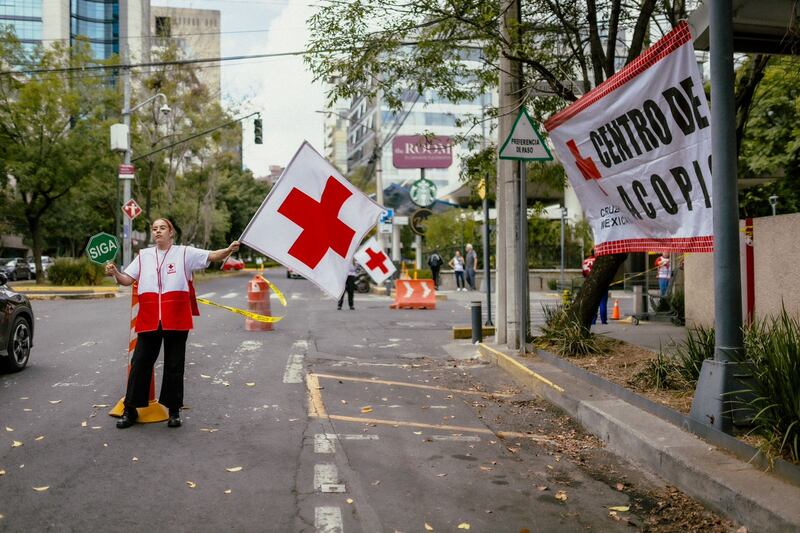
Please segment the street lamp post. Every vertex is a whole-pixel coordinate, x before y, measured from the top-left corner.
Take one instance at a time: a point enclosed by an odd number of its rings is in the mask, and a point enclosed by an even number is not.
[[[162,98],[164,102],[158,111],[164,115],[169,114],[171,110],[167,103],[167,97],[162,93],[158,93],[138,104],[132,108],[130,106],[131,95],[130,72],[130,68],[125,68],[123,75],[123,101],[122,118],[127,138],[125,144],[123,163],[126,165],[130,165],[132,157],[132,151],[130,130],[131,114],[138,109],[158,98]],[[123,217],[123,267],[126,267],[132,261],[132,246],[131,242],[132,232],[132,220],[127,217]],[[131,182],[134,177],[134,174],[120,174],[119,178],[123,181],[123,205],[131,199]]]

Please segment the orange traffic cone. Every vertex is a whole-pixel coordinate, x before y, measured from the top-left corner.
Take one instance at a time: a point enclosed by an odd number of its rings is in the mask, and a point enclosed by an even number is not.
[[[620,318],[620,312],[618,300],[615,300],[612,312],[612,320],[619,320]]]

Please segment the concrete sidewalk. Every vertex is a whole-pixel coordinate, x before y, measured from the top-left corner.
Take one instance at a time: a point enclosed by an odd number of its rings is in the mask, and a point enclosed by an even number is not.
[[[767,532],[800,531],[800,487],[763,471],[750,462],[738,458],[692,433],[623,399],[624,394],[613,394],[614,387],[605,387],[601,378],[571,371],[552,356],[545,358],[545,354],[523,358],[487,344],[480,344],[481,356],[493,362],[506,371],[519,383],[563,409],[587,430],[602,439],[611,451],[639,465],[724,515],[746,526],[750,531]],[[644,329],[637,335],[645,335],[648,330]]]

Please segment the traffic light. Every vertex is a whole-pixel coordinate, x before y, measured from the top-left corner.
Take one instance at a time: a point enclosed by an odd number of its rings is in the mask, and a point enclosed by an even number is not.
[[[263,144],[262,133],[262,119],[256,118],[254,121],[254,144]]]

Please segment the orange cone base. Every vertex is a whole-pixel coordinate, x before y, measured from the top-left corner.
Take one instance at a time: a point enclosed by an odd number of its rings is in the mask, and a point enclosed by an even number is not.
[[[138,416],[137,423],[153,423],[166,421],[169,417],[168,409],[155,400],[151,400],[148,406],[143,408],[137,408]],[[123,405],[124,397],[117,402],[117,404],[109,411],[109,415],[115,417],[121,417],[125,406]]]

